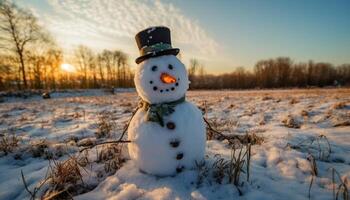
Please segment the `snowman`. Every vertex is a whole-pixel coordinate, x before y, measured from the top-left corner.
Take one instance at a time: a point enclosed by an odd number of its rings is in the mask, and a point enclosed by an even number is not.
[[[134,79],[136,90],[141,99],[140,107],[130,122],[128,130],[128,139],[133,142],[128,144],[128,150],[131,158],[142,172],[159,176],[163,176],[174,175],[181,172],[185,169],[190,169],[194,168],[196,163],[204,159],[206,138],[204,121],[201,111],[193,104],[185,100],[185,95],[190,83],[185,66],[176,56],[179,52],[179,48],[172,48],[169,28],[160,26],[158,27],[150,27],[138,33],[135,37],[141,56],[136,59],[137,67]]]

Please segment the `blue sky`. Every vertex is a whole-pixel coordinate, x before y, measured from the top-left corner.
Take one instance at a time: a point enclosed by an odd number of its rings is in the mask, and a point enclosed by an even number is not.
[[[119,49],[126,51],[131,59],[130,64],[134,65],[133,60],[138,54],[135,42],[133,37],[137,31],[152,25],[165,25],[171,28],[173,36],[173,46],[180,47],[186,65],[190,58],[197,58],[206,66],[206,70],[211,73],[231,72],[236,66],[252,67],[258,60],[280,56],[288,56],[297,61],[306,61],[310,59],[338,64],[350,62],[350,1],[346,0],[295,0],[291,1],[283,0],[223,1],[196,0],[154,1],[147,0],[135,1],[89,0],[79,1],[57,0],[16,0],[20,5],[32,9],[41,21],[53,34],[68,54],[77,44],[86,44],[97,51],[104,48]]]

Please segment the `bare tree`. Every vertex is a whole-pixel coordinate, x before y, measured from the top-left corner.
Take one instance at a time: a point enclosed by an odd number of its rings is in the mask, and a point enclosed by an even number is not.
[[[195,80],[195,76],[199,66],[199,61],[196,59],[190,59],[190,64],[188,70],[188,76],[191,83],[190,85],[190,89],[194,88]]]
[[[81,86],[84,88],[88,88],[89,86],[88,77],[89,73],[89,69],[90,71],[92,66],[94,69],[94,61],[95,63],[94,55],[93,51],[89,48],[83,45],[79,45],[77,49],[75,51],[75,58],[77,62],[79,67],[78,69],[80,73],[81,81]]]
[[[125,87],[126,79],[126,75],[127,71],[126,68],[127,56],[124,52],[116,50],[115,52],[114,50],[114,54],[116,61],[117,59],[117,86],[120,87]]]
[[[16,5],[6,0],[0,1],[0,47],[4,50],[9,51],[13,53],[17,56],[19,62],[24,88],[27,88],[28,84],[27,83],[26,70],[24,54],[29,44],[38,40],[43,37],[41,29],[37,22],[36,18],[29,12],[18,8]]]
[[[106,74],[106,79],[107,84],[108,84],[115,87],[125,87],[130,84],[129,83],[131,72],[127,64],[128,57],[125,53],[119,50],[109,51],[111,50],[103,50],[102,53],[98,54],[97,60],[100,77],[102,79],[104,79],[104,71]]]
[[[105,74],[104,68],[106,65],[102,54],[98,54],[97,57],[98,75],[99,74],[102,87],[105,87],[105,78],[104,74]]]
[[[49,85],[50,89],[56,89],[57,85],[57,79],[59,66],[62,64],[63,59],[63,55],[61,50],[57,48],[52,48],[47,51],[46,60],[46,64],[50,70],[49,73],[50,84]]]

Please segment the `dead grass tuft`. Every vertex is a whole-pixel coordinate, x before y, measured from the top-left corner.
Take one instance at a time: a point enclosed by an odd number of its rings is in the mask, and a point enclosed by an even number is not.
[[[306,117],[310,116],[309,115],[309,112],[305,110],[302,110],[301,112],[301,116]]]
[[[239,147],[232,147],[231,152],[231,156],[229,160],[226,160],[218,154],[214,156],[215,160],[212,166],[213,172],[213,177],[217,183],[221,184],[226,176],[229,183],[235,185],[240,195],[243,194],[239,187],[242,186],[242,179],[241,173],[246,173],[246,180],[249,181],[250,175],[250,170],[251,148],[251,143],[246,145],[242,145]]]
[[[309,154],[307,158],[307,159],[310,163],[311,169],[311,174],[314,176],[318,176],[318,171],[315,157],[311,154]]]
[[[291,115],[288,115],[284,120],[283,118],[282,122],[285,126],[289,128],[293,128],[297,129],[301,127],[301,123]]]
[[[20,141],[18,137],[14,134],[8,135],[10,134],[5,134],[0,136],[0,153],[1,151],[4,155],[8,155],[8,153],[12,153],[14,150],[14,149],[18,147],[18,145],[19,141]]]
[[[310,163],[311,171],[311,176],[312,174],[311,180],[309,185],[308,194],[308,198],[311,199],[311,190],[314,180],[318,175],[318,171],[315,157],[313,155],[309,154],[307,158],[307,159]]]
[[[337,115],[332,116],[331,119],[331,120],[333,127],[339,127],[346,126],[350,126],[350,112],[348,113],[340,113]]]
[[[106,173],[109,174],[114,174],[117,170],[121,168],[123,164],[126,160],[122,155],[122,151],[123,145],[119,144],[106,144],[108,145],[103,145],[103,146],[100,152],[97,153],[97,162],[100,163],[104,163],[105,166],[104,167]]]
[[[52,159],[53,157],[52,153],[49,149],[49,145],[47,141],[45,140],[41,140],[39,141],[35,141],[31,143],[29,150],[31,153],[33,157],[41,157],[49,159]]]
[[[223,140],[227,140],[230,145],[233,146],[237,144],[237,143],[242,144],[248,144],[248,143],[253,145],[255,144],[259,144],[263,143],[264,139],[262,136],[259,136],[255,133],[247,133],[244,135],[226,135],[214,128],[212,127],[219,127],[219,126],[215,121],[215,119],[213,122],[209,122],[205,117],[204,120],[207,126],[207,140],[209,140],[216,139],[221,141]]]
[[[206,177],[208,177],[209,173],[209,169],[207,165],[206,164],[205,160],[203,160],[199,162],[195,161],[196,169],[198,172],[197,181],[196,183],[197,187],[200,187],[203,183]]]
[[[332,108],[335,109],[342,109],[346,107],[347,105],[347,103],[345,102],[338,102],[334,104],[333,104]]]
[[[213,174],[212,174],[215,181],[220,184],[222,183],[225,176],[226,171],[228,167],[228,161],[227,161],[223,158],[222,158],[220,154],[216,154],[214,157],[215,161],[212,166],[213,172]]]
[[[261,100],[263,101],[272,100],[273,98],[273,97],[266,95],[262,97]]]
[[[49,166],[50,171],[48,176],[49,184],[49,188],[44,195],[42,199],[72,199],[74,195],[80,194],[89,190],[90,190],[88,186],[84,183],[81,169],[86,170],[80,164],[77,157],[70,157],[68,160],[62,161],[51,160]]]
[[[329,159],[331,152],[331,147],[329,141],[325,135],[320,135],[316,137],[312,137],[304,140],[295,145],[288,143],[286,147],[298,150],[300,150],[303,152],[307,152],[315,158],[325,161]]]
[[[332,168],[328,169],[332,172],[332,177],[333,195],[333,199],[336,200],[340,199],[342,197],[343,200],[349,200],[349,191],[347,187],[348,183],[348,181],[346,177],[342,178],[340,174],[336,169],[332,167]],[[338,182],[337,180],[338,178]]]
[[[289,104],[293,105],[296,104],[300,102],[299,99],[293,98],[289,101]]]
[[[97,138],[110,137],[112,133],[112,131],[115,127],[115,123],[112,119],[113,115],[111,112],[102,112],[99,117],[98,125],[98,129],[96,133],[95,134]]]

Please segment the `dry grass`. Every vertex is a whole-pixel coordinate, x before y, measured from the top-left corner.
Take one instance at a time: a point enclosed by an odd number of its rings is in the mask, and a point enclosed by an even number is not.
[[[49,174],[47,173],[46,172],[45,178],[35,186],[34,187],[32,190],[29,189],[28,184],[26,180],[22,170],[21,171],[21,176],[22,182],[24,186],[26,191],[27,191],[30,196],[29,200],[34,200],[38,198],[36,198],[38,193],[46,183],[48,180],[47,175]]]
[[[306,117],[310,116],[309,115],[309,112],[305,110],[302,110],[301,112],[301,116]]]
[[[96,133],[95,134],[97,138],[110,137],[114,128],[115,128],[115,123],[112,119],[112,115],[113,116],[111,112],[102,112],[99,117],[98,125],[98,129]]]
[[[77,157],[71,157],[67,160],[63,161],[58,161],[54,160],[50,161],[49,168],[50,169],[48,178],[49,180],[49,188],[45,194],[42,198],[47,200],[50,199],[72,199],[76,195],[87,191],[89,188],[83,181],[82,171],[83,167],[78,160]]]
[[[114,174],[117,170],[121,168],[123,164],[126,160],[122,155],[122,151],[123,145],[121,144],[106,144],[108,145],[103,145],[101,149],[102,150],[97,153],[97,162],[100,163],[104,163],[105,166],[104,167],[106,173],[109,174]]]
[[[347,105],[347,103],[345,102],[338,102],[334,104],[333,104],[332,108],[335,109],[342,109],[346,107]]]
[[[293,98],[289,101],[289,104],[293,105],[296,104],[300,102],[299,99]]]
[[[311,170],[311,174],[314,176],[318,176],[318,171],[315,157],[313,155],[309,154],[307,158],[307,159],[310,163]]]
[[[239,188],[242,182],[241,178],[242,178],[241,174],[242,172],[246,174],[246,180],[249,181],[250,173],[251,146],[251,143],[246,145],[242,145],[238,148],[232,147],[230,160],[226,160],[218,154],[214,156],[215,160],[212,166],[213,172],[213,177],[217,183],[221,184],[226,176],[229,183],[235,185],[240,195],[244,194]]]
[[[320,135],[316,137],[312,137],[304,140],[295,145],[288,143],[286,147],[291,148],[297,150],[301,150],[302,152],[306,152],[319,160],[326,161],[328,160],[332,151],[331,148],[329,141],[325,135]]]
[[[52,159],[52,154],[48,151],[49,146],[48,142],[45,140],[39,140],[41,141],[36,141],[32,143],[31,144],[29,151],[30,151],[33,157],[42,157],[50,159]]]
[[[207,126],[207,140],[209,140],[216,139],[221,141],[226,139],[231,146],[235,146],[237,143],[240,144],[253,144],[251,145],[258,144],[262,144],[264,140],[265,139],[261,136],[259,136],[255,133],[248,133],[248,132],[244,135],[226,135],[214,128],[212,127],[219,127],[219,124],[214,122],[215,123],[209,122],[205,117],[204,120]]]
[[[18,137],[14,134],[8,135],[10,134],[5,134],[1,136],[0,137],[0,152],[1,152],[5,155],[6,155],[13,152],[15,148],[19,147],[18,146],[19,141],[20,141]]]
[[[350,126],[350,112],[348,113],[340,113],[337,115],[335,115],[331,116],[331,121],[333,125],[333,127],[339,127],[346,126]]]
[[[328,169],[331,170],[332,174],[332,178],[333,194],[333,199],[336,200],[340,199],[341,198],[344,200],[349,200],[349,191],[347,187],[348,183],[348,181],[346,177],[344,178],[342,178],[338,171],[336,169],[332,168]],[[338,178],[338,182],[337,180]]]
[[[312,175],[311,180],[309,185],[308,194],[308,198],[311,199],[311,190],[314,180],[318,175],[318,171],[315,157],[313,155],[309,154],[307,158],[308,161],[310,162],[311,174]]]
[[[297,129],[300,128],[301,124],[301,123],[296,120],[292,115],[288,115],[285,119],[282,120],[282,122],[284,125],[285,126],[289,128],[293,128]]]
[[[220,154],[216,154],[215,157],[214,155],[215,161],[212,166],[213,172],[213,177],[217,183],[221,184],[225,176],[226,170],[228,165],[228,161],[227,161],[223,158],[222,158]]]
[[[196,183],[197,187],[200,187],[203,183],[206,177],[208,177],[210,169],[209,171],[209,169],[207,165],[206,164],[205,160],[203,160],[199,162],[195,161],[196,169],[198,172],[197,181]]]
[[[335,168],[332,167],[327,170],[331,172],[332,188],[333,200],[338,200],[342,199],[345,200],[349,200],[349,194],[348,185],[349,185],[348,181],[346,177],[342,178],[340,174]],[[315,178],[317,177],[317,175],[313,175],[309,186],[309,191],[308,196],[310,200],[311,198],[311,188]]]
[[[262,101],[272,100],[273,98],[273,97],[266,95],[262,97],[261,98]]]

